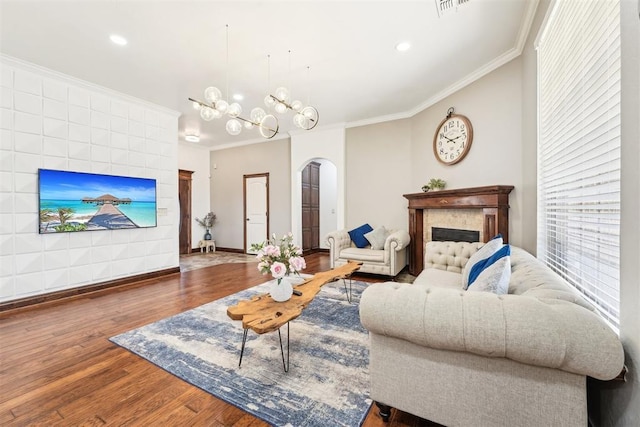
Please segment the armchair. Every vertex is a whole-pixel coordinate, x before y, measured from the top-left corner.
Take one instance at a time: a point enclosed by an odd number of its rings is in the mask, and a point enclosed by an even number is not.
[[[331,268],[335,268],[345,264],[350,260],[363,263],[359,271],[361,272],[377,274],[395,277],[407,264],[407,248],[410,242],[410,236],[405,230],[390,230],[390,233],[385,242],[383,250],[375,250],[368,246],[364,248],[357,248],[352,242],[347,230],[338,230],[328,234],[327,239],[330,249],[330,254]]]

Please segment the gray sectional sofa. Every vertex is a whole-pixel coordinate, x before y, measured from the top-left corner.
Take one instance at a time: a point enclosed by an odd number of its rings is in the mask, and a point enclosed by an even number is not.
[[[604,380],[613,379],[623,368],[624,358],[622,346],[617,334],[608,326],[594,308],[571,287],[529,253],[517,247],[511,247],[511,275],[508,294],[498,295],[487,292],[462,291],[461,273],[467,260],[483,244],[477,243],[428,242],[425,249],[425,269],[412,284],[388,282],[371,285],[363,293],[360,304],[361,323],[370,331],[370,358],[371,398],[379,404],[384,419],[390,406],[448,426],[587,426],[586,376]]]

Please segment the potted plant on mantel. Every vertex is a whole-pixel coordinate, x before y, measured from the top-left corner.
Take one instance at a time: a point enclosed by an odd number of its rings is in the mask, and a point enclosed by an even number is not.
[[[422,191],[426,192],[429,191],[437,191],[442,190],[446,187],[446,182],[441,179],[434,178],[430,179],[429,183],[422,186]]]
[[[206,215],[203,219],[195,218],[196,222],[197,222],[206,229],[206,232],[204,236],[204,240],[212,240],[212,236],[210,232],[210,230],[213,226],[216,220],[216,216],[214,212],[210,212],[206,214]]]

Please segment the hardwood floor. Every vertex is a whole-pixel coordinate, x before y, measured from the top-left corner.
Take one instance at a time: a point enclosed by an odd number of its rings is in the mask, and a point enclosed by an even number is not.
[[[254,263],[244,264],[224,264],[148,280],[126,287],[82,295],[73,299],[0,313],[0,426],[40,425],[45,426],[143,425],[148,426],[263,426],[267,424],[244,412],[183,381],[109,341],[110,337],[198,306],[264,282]],[[397,426],[433,426],[429,422],[395,410],[388,425],[381,421],[374,408],[368,415],[364,427]],[[327,254],[318,253],[306,257],[308,274],[330,268]],[[359,280],[380,281],[371,277],[359,277]]]

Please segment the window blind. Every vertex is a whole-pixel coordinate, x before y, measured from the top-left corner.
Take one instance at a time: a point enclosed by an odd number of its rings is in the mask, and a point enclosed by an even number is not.
[[[537,252],[539,258],[589,299],[615,330],[619,329],[619,246],[620,224],[620,93],[621,89],[620,30],[620,5],[618,0],[557,0],[552,6],[538,42],[538,223]]]

